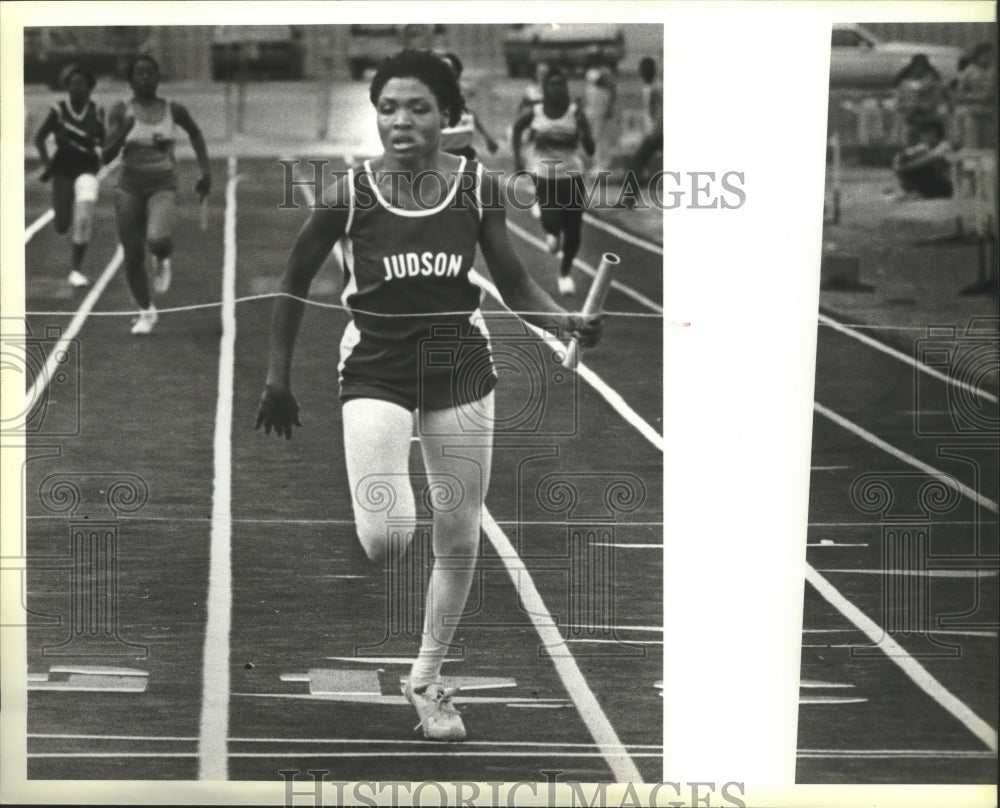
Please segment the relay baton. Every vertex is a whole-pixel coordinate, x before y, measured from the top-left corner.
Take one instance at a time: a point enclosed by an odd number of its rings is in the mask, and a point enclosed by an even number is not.
[[[207,231],[209,219],[209,209],[208,196],[206,195],[200,199],[200,228],[202,232]]]
[[[604,253],[602,257],[581,312],[582,316],[586,317],[596,314],[601,311],[612,280],[612,272],[615,267],[620,264],[620,258],[612,253]],[[569,345],[567,354],[562,364],[566,369],[576,369],[579,359],[580,348],[577,339],[572,339]]]

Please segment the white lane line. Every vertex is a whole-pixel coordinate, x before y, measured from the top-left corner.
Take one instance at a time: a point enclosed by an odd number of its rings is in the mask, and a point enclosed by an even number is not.
[[[976,570],[962,569],[920,570],[894,569],[889,570],[877,569],[862,569],[839,568],[835,569],[823,569],[818,571],[825,573],[910,576],[936,578],[977,578],[981,576],[989,577],[998,575],[997,570]]]
[[[394,705],[410,705],[405,695],[385,695],[369,692],[354,693],[346,692],[288,693],[262,693],[234,692],[231,696],[242,698],[300,700],[363,704]],[[566,698],[545,698],[502,696],[466,696],[460,698],[460,703],[468,705],[477,704],[496,704],[508,706],[517,702],[526,707],[550,705],[554,703],[566,707],[570,706]]]
[[[591,644],[637,645],[664,645],[664,640],[655,640],[623,639],[617,640],[593,638],[573,638],[565,640],[568,643]]]
[[[625,543],[611,542],[592,542],[590,546],[605,546],[626,549],[657,549],[662,550],[665,546],[662,544]]]
[[[661,256],[663,255],[663,247],[656,243],[635,235],[588,213],[584,213],[584,220],[589,224],[610,234],[615,236],[621,240],[649,251]]]
[[[877,521],[854,521],[850,522],[809,522],[807,527],[814,528],[840,527],[855,528],[880,527],[885,526],[885,522]],[[981,520],[935,520],[933,523],[935,527],[953,525],[957,526],[978,525],[982,524]]]
[[[626,285],[616,280],[612,280],[611,287],[658,314],[663,314],[663,307],[657,302]],[[548,253],[545,242],[518,225],[508,220],[507,226],[513,233],[544,252]],[[589,264],[577,257],[572,264],[593,278],[597,271]]]
[[[620,416],[639,431],[655,447],[661,451],[665,451],[664,439],[630,407],[624,399],[580,360],[576,370],[580,377],[590,384],[593,389],[605,399]],[[483,288],[504,308],[509,311],[499,292],[493,283],[474,270],[471,270],[470,277]],[[568,350],[566,346],[546,331],[522,320],[525,325],[548,345],[564,354]]]
[[[275,519],[244,517],[234,517],[231,522],[243,524],[290,524],[313,525],[344,525],[354,527],[357,522],[353,519],[339,519],[335,518],[325,519]],[[146,521],[197,522],[205,523],[207,517],[155,516],[132,516],[123,514],[117,518],[121,521],[141,522]],[[554,520],[496,520],[498,525],[519,526],[528,525],[566,527],[566,521]],[[664,521],[645,521],[615,522],[616,528],[642,527],[653,527],[662,529]],[[51,514],[37,514],[24,517],[33,520],[65,520],[65,515]],[[643,547],[648,545],[613,543],[607,543],[608,546],[623,547]],[[647,546],[662,548],[662,543]],[[934,522],[935,526],[946,523]]]
[[[51,208],[46,211],[36,220],[26,227],[25,232],[25,245],[42,229],[51,221],[54,219],[54,210]]]
[[[867,697],[814,696],[802,696],[799,700],[799,705],[826,704],[852,704],[869,702]]]
[[[113,740],[161,742],[177,742],[192,743],[197,741],[198,737],[166,736],[150,736],[79,734],[72,734],[58,733],[54,734],[42,733],[27,733],[25,737],[37,739],[70,740]]]
[[[850,689],[855,687],[855,685],[847,683],[838,683],[818,681],[808,680],[800,681],[800,688],[845,688]]]
[[[797,752],[797,757],[816,758],[905,758],[986,759],[994,757],[993,753],[976,750],[869,750],[844,749],[802,749]]]
[[[325,658],[330,660],[339,661],[354,662],[363,664],[398,665],[412,666],[416,660],[416,657],[393,656],[381,657],[373,657],[361,656],[357,657],[345,656],[331,656]],[[444,664],[465,661],[460,659],[453,659],[445,658],[443,661]],[[307,682],[308,678],[302,680]]]
[[[614,753],[535,750],[529,751],[504,751],[487,749],[476,751],[452,751],[456,744],[452,744],[449,750],[427,751],[402,750],[398,751],[359,751],[303,750],[291,752],[230,752],[230,758],[280,758],[325,757],[347,758],[370,757],[440,757],[445,754],[449,759],[459,757],[505,757],[594,758],[610,756],[614,759],[635,757],[644,758],[661,758],[662,752],[620,752]],[[138,752],[110,751],[106,752],[62,752],[28,753],[27,758],[195,758],[197,753],[177,752]]]
[[[964,484],[959,482],[951,483],[951,477],[890,444],[846,418],[832,411],[818,402],[814,402],[815,411],[847,430],[851,432],[896,458],[930,475],[940,477],[945,484],[953,487],[962,494],[993,513],[1000,512],[997,503]]]
[[[237,737],[230,737],[229,743],[290,745],[301,744],[320,744],[352,746],[407,746],[455,748],[452,742],[426,740],[428,739],[364,738],[346,739],[338,738]],[[62,734],[28,733],[27,738],[57,740],[101,740],[185,742],[196,742],[198,737]],[[461,747],[482,746],[490,748],[501,748],[514,747],[524,749],[536,748],[579,749],[597,750],[596,745],[591,743],[570,742],[465,740]],[[621,749],[660,750],[663,746],[655,744],[627,744]]]
[[[865,547],[869,546],[869,542],[840,543],[829,540],[822,540],[819,542],[807,543],[806,547]]]
[[[942,629],[935,628],[928,630],[928,634],[941,635],[952,635],[994,638],[998,636],[998,632],[992,631],[966,630]],[[856,631],[859,629],[853,628],[820,628],[810,629],[804,628],[802,633],[844,633],[848,634]]]
[[[116,272],[123,262],[123,250],[119,244],[112,258],[87,294],[62,335],[47,357],[44,369],[37,376],[27,394],[26,400],[29,407],[39,400],[60,363],[59,359],[65,356],[67,347],[79,332],[96,302]]]
[[[659,626],[613,625],[575,624],[561,624],[563,628],[592,630],[595,631],[630,631],[641,632],[662,633],[664,629]]]
[[[903,362],[934,378],[979,396],[993,403],[998,403],[998,397],[989,392],[948,375],[900,351],[890,347],[826,315],[819,313],[819,322],[832,328]]]
[[[26,227],[25,232],[25,245],[42,229],[54,218],[54,210],[50,207],[36,220]],[[109,164],[102,167],[97,174],[97,179],[99,184],[117,164],[117,160]]]
[[[806,567],[806,579],[827,601],[856,626],[911,678],[914,683],[964,725],[991,750],[996,754],[998,747],[997,731],[975,713],[963,702],[951,693],[897,642],[879,626],[846,598],[807,562]]]
[[[229,673],[232,585],[231,558],[232,408],[233,402],[236,322],[235,311],[236,241],[236,157],[229,156],[224,231],[224,253],[223,270],[218,399],[215,417],[212,513],[206,628],[203,656],[203,683],[199,743],[199,780],[226,780],[228,776],[227,745],[230,686]]]
[[[585,679],[535,585],[529,571],[506,535],[493,519],[485,506],[482,510],[482,526],[493,547],[503,561],[525,610],[529,614],[537,632],[565,688],[576,706],[581,717],[608,764],[617,782],[644,782],[637,768],[627,753],[620,752],[623,745]]]

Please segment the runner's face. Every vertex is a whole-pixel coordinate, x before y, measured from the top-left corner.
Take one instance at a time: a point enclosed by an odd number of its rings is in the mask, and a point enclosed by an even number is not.
[[[159,80],[158,68],[150,62],[145,60],[140,60],[134,67],[130,83],[135,95],[148,96],[155,94]]]
[[[568,90],[565,78],[561,76],[557,75],[547,79],[545,83],[544,89],[546,100],[556,104],[565,103],[568,99]]]
[[[80,73],[74,73],[69,79],[66,85],[67,92],[71,100],[76,103],[80,103],[86,101],[90,94],[90,87],[88,82]]]
[[[403,161],[409,161],[430,156],[438,150],[441,129],[447,124],[446,115],[439,109],[435,96],[427,86],[414,77],[389,79],[382,90],[376,106],[378,130],[386,154]]]

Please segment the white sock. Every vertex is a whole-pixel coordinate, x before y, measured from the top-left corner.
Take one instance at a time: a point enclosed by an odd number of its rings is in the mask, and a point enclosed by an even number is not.
[[[440,672],[461,615],[464,611],[475,570],[476,557],[474,551],[469,557],[452,555],[439,559],[436,555],[430,579],[425,605],[425,614],[421,647],[410,673],[410,680],[414,689],[418,690],[430,684],[440,681]]]

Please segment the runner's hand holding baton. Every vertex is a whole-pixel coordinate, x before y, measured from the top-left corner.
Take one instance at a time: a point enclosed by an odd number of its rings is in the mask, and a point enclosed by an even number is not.
[[[562,364],[566,369],[576,369],[579,359],[581,344],[585,347],[590,346],[588,323],[601,313],[612,279],[612,270],[620,264],[620,259],[617,255],[610,253],[604,253],[579,317],[580,329],[570,342],[567,354]]]

